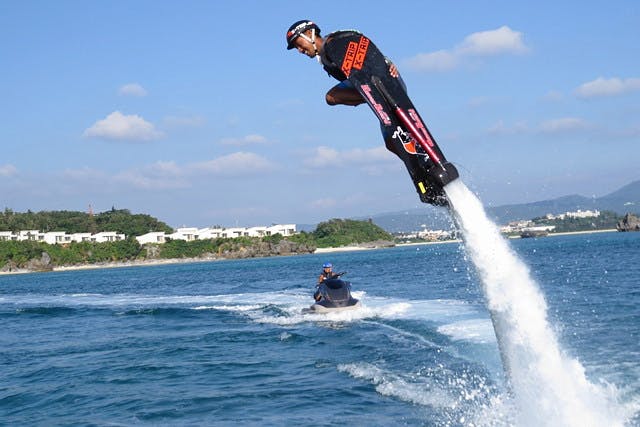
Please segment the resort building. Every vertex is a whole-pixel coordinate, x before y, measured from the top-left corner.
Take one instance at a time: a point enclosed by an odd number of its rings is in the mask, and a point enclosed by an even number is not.
[[[124,234],[113,232],[101,232],[91,236],[93,242],[94,241],[99,243],[102,242],[113,242],[118,241],[125,240],[126,236]]]
[[[73,242],[111,242],[123,240],[127,237],[123,234],[114,232],[103,232],[95,234],[87,233],[80,233],[68,234],[64,231],[42,232],[35,230],[27,230],[25,231],[12,232],[10,231],[0,231],[0,241],[32,241],[43,242],[49,244],[67,244]]]
[[[177,228],[173,233],[168,234],[164,232],[150,232],[134,238],[141,244],[153,243],[161,244],[169,240],[182,240],[189,241],[220,238],[253,237],[265,237],[277,234],[284,236],[290,236],[296,233],[296,224],[278,224],[277,225],[267,226],[225,228],[211,227],[206,228],[186,227]],[[112,242],[125,240],[126,235],[112,231],[95,233],[78,233],[68,234],[64,231],[42,232],[35,230],[13,231],[0,231],[0,241],[37,241],[52,244],[67,244],[73,242]]]
[[[151,232],[135,238],[140,244],[155,243],[160,244],[164,243],[168,240],[184,240],[189,241],[210,239],[223,238],[252,237],[265,237],[277,234],[284,236],[290,236],[296,233],[296,224],[277,224],[270,226],[242,227],[223,228],[217,227],[208,227],[199,229],[194,227],[185,227],[177,228],[174,233],[168,234],[161,232]]]
[[[592,211],[590,210],[583,211],[581,210],[571,212],[567,212],[558,215],[548,214],[546,216],[547,219],[554,219],[577,218],[584,218],[595,217],[600,216],[600,212],[597,210]]]
[[[142,245],[150,243],[155,243],[160,244],[165,243],[166,239],[165,232],[150,232],[143,235],[136,237],[136,240]]]

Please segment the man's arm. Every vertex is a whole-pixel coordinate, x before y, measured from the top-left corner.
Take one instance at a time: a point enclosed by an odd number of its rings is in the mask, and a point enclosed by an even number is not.
[[[350,87],[344,87],[342,83],[339,83],[327,92],[325,99],[328,105],[343,105],[356,106],[365,102],[365,101],[358,91],[354,88]],[[393,63],[389,62],[389,72],[392,77],[398,78],[399,74],[397,67]]]

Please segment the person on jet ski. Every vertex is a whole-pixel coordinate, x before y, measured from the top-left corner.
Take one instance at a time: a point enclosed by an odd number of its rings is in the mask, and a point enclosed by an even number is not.
[[[321,273],[319,276],[316,288],[318,288],[325,280],[339,277],[340,275],[333,272],[332,265],[329,261],[323,264],[323,268]],[[320,289],[316,289],[316,291],[314,294],[314,298],[317,302],[322,298],[321,296]]]
[[[318,279],[317,285],[319,285],[325,280],[334,278],[339,277],[339,275],[333,272],[331,263],[328,262],[323,264],[323,269]]]

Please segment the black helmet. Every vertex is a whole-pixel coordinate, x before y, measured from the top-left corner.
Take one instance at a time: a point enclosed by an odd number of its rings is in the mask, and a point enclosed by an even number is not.
[[[310,29],[315,29],[317,35],[320,35],[320,28],[316,24],[309,20],[300,20],[291,25],[286,33],[287,47],[288,50],[293,49],[294,47],[293,43],[301,34]]]

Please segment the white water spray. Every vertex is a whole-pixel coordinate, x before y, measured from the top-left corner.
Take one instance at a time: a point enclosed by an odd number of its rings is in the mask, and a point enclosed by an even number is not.
[[[584,367],[575,359],[564,353],[547,318],[547,307],[543,296],[527,267],[519,258],[501,235],[497,227],[487,216],[481,203],[475,195],[458,179],[448,184],[444,189],[448,197],[456,220],[463,234],[466,250],[480,275],[483,290],[491,316],[508,380],[519,413],[516,417],[520,426],[622,426],[626,417],[623,410],[615,401],[615,390],[590,383],[585,376]]]

